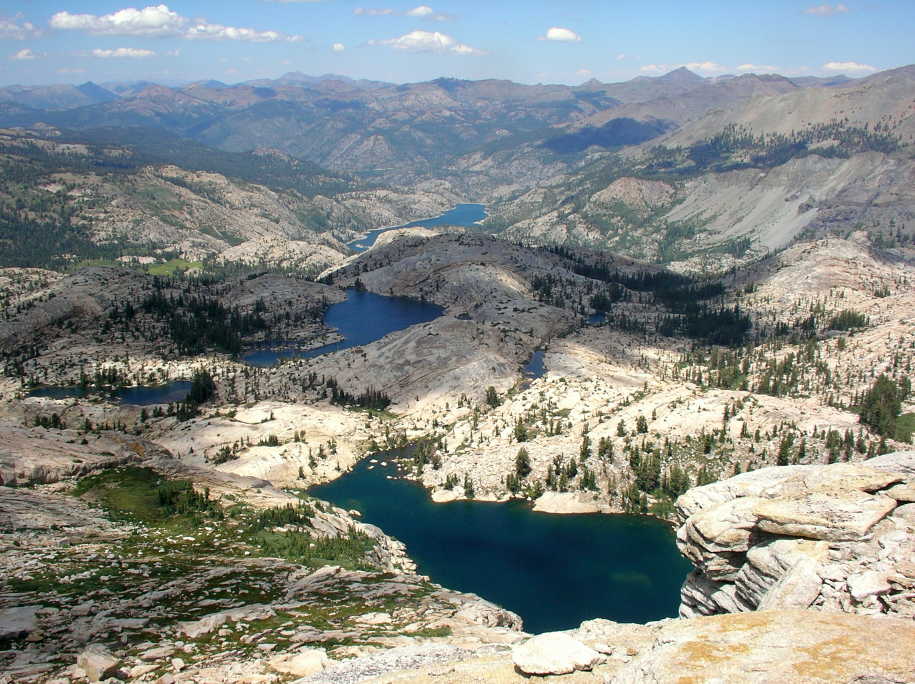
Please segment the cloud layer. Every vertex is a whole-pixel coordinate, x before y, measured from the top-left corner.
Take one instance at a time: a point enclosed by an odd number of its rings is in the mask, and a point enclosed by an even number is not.
[[[387,46],[397,50],[416,52],[450,53],[464,55],[476,55],[485,54],[483,51],[457,41],[452,37],[444,33],[416,30],[393,39],[368,41],[370,45]]]
[[[141,58],[146,58],[156,56],[156,52],[146,49],[126,48],[125,47],[113,49],[95,49],[91,51],[93,57],[105,59],[116,58],[130,58],[134,59]]]
[[[125,36],[178,37],[192,39],[233,40],[252,42],[277,42],[282,41],[295,42],[301,40],[301,36],[293,36],[274,31],[259,31],[249,28],[226,26],[207,22],[203,20],[193,21],[177,13],[164,4],[139,9],[127,8],[106,15],[72,14],[64,10],[51,16],[50,27],[59,30],[77,30],[99,35]]]
[[[848,12],[849,8],[845,4],[841,3],[834,5],[825,3],[820,5],[810,7],[804,10],[805,14],[817,16],[829,16]]]
[[[26,21],[21,21],[18,16],[13,18],[5,17],[0,17],[0,39],[24,40],[37,37],[41,35],[41,31],[33,23]]]
[[[736,71],[744,73],[773,73],[778,71],[778,67],[770,65],[759,65],[751,63],[745,63],[747,64],[742,64],[736,67]]]
[[[834,61],[825,63],[822,68],[827,71],[859,74],[875,72],[879,70],[875,67],[870,65],[859,63],[852,61],[840,62]]]
[[[411,9],[403,11],[399,11],[391,8],[372,8],[358,7],[353,10],[353,14],[359,16],[401,16],[436,21],[448,21],[454,18],[453,16],[445,13],[437,12],[431,7],[427,5],[420,5]]]

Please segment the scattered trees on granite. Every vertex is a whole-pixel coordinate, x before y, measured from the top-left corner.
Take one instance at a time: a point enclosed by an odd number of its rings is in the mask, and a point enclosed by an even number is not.
[[[907,378],[898,384],[884,374],[881,374],[861,399],[859,407],[860,421],[882,436],[894,438],[897,430],[897,421],[901,411],[902,401],[911,393],[911,381]]]

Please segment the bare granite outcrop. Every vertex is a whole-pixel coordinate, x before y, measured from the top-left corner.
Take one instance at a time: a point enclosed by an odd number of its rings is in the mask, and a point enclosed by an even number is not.
[[[915,618],[915,486],[915,452],[896,452],[858,463],[839,463],[821,466],[793,466],[764,468],[691,490],[676,501],[681,524],[677,537],[678,548],[696,566],[682,588],[680,614],[685,617],[768,609],[807,608],[865,614]]]

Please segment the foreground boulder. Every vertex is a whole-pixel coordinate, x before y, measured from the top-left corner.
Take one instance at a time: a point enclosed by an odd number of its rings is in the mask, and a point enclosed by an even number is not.
[[[677,536],[678,547],[697,569],[689,575],[681,592],[681,617],[763,609],[802,608],[915,617],[915,452],[897,452],[862,462],[814,466],[792,466],[765,468],[691,490],[679,498],[676,505],[682,523]]]
[[[296,653],[278,655],[269,661],[270,668],[280,673],[300,677],[304,677],[324,670],[331,662],[323,648],[304,648]]]
[[[549,632],[535,636],[512,650],[512,659],[515,666],[523,673],[535,675],[553,675],[568,674],[578,670],[591,670],[601,659],[600,654],[563,632]]]

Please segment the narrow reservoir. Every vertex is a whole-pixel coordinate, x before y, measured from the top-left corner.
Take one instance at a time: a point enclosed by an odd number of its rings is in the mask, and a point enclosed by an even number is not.
[[[691,565],[678,552],[670,525],[642,516],[589,514],[555,515],[534,512],[523,502],[500,503],[464,501],[434,504],[422,486],[410,480],[390,479],[398,474],[390,452],[375,458],[389,460],[386,467],[365,458],[349,473],[332,482],[311,488],[310,494],[347,509],[360,510],[364,519],[405,543],[420,572],[445,587],[477,594],[522,616],[526,632],[537,632],[575,628],[584,620],[600,617],[623,622],[645,622],[677,615],[679,589]]]
[[[348,246],[359,253],[372,247],[380,234],[393,230],[416,227],[457,226],[469,227],[486,218],[485,206],[481,204],[459,204],[446,212],[436,217],[419,220],[397,226],[379,229],[371,231],[365,236],[349,242]]]
[[[345,338],[340,341],[309,350],[302,350],[289,345],[271,345],[244,353],[241,358],[250,365],[268,368],[284,358],[310,358],[371,343],[393,332],[401,330],[413,325],[430,321],[443,314],[443,309],[437,305],[403,297],[389,297],[349,287],[346,300],[329,307],[324,318],[324,324],[335,329]]]

